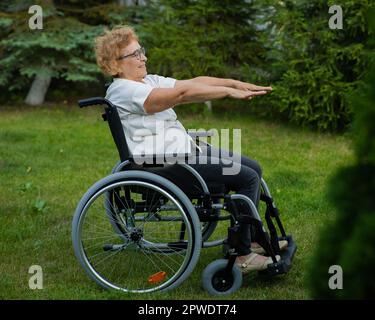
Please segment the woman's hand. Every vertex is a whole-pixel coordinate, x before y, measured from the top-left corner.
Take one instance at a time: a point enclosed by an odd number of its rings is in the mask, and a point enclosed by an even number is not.
[[[232,98],[245,100],[249,100],[256,96],[261,95],[267,94],[269,92],[265,90],[254,91],[248,90],[243,90],[232,88],[228,88],[228,97]]]
[[[268,86],[268,87],[254,85],[254,84],[244,82],[236,80],[234,80],[234,82],[233,87],[236,89],[246,91],[250,90],[251,91],[265,91],[269,92],[272,91],[272,87]]]

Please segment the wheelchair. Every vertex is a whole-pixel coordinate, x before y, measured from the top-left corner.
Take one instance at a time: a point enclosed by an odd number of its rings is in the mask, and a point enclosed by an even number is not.
[[[222,185],[207,185],[199,173],[182,160],[172,165],[183,176],[184,186],[178,185],[173,181],[158,173],[168,166],[167,162],[159,163],[154,158],[152,163],[137,165],[129,151],[117,108],[110,101],[100,97],[95,97],[78,101],[80,108],[96,105],[104,106],[103,120],[107,121],[120,158],[113,168],[111,174],[92,185],[78,203],[72,223],[72,241],[75,254],[80,264],[89,276],[101,287],[131,293],[146,293],[170,290],[179,286],[193,271],[198,261],[201,249],[222,245],[224,258],[213,261],[205,268],[202,275],[203,288],[212,295],[224,295],[233,293],[242,286],[242,273],[234,262],[238,255],[236,248],[239,241],[239,223],[249,224],[258,234],[257,240],[274,262],[258,273],[268,276],[278,275],[287,273],[291,267],[293,258],[297,248],[292,236],[286,234],[277,209],[266,182],[261,180],[261,201],[265,203],[265,220],[269,231],[264,228],[261,217],[251,199],[241,194],[229,194]],[[227,235],[222,239],[209,241],[218,222],[228,220]],[[189,133],[199,143],[200,138],[210,136],[209,132],[198,132]],[[240,215],[238,208],[239,203],[247,205],[251,215]],[[288,240],[288,248],[280,251],[278,240]],[[280,255],[281,259],[277,262],[276,255]]]

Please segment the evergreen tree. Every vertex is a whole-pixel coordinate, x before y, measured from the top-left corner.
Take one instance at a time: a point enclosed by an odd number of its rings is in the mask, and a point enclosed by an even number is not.
[[[155,13],[152,20],[145,21],[139,30],[149,50],[150,72],[172,76],[181,79],[202,75],[233,78],[256,81],[258,68],[262,63],[263,47],[258,39],[258,32],[252,22],[256,12],[252,1],[240,0],[236,1],[224,0],[161,0],[150,3]]]
[[[93,39],[104,31],[105,26],[111,27],[118,24],[128,24],[139,23],[142,19],[142,12],[139,12],[138,7],[146,5],[147,1],[133,1],[124,3],[120,1],[88,0],[84,2],[75,0],[41,0],[37,1],[20,0],[16,1],[5,1],[1,3],[0,12],[0,67],[2,71],[0,75],[0,88],[9,93],[2,96],[4,100],[8,99],[11,92],[21,95],[29,87],[25,101],[27,104],[36,105],[42,104],[52,79],[60,79],[73,83],[96,83],[103,79],[100,71],[96,64],[93,49]],[[36,3],[43,8],[43,29],[30,30],[28,21],[32,15],[28,13],[28,8]]]
[[[71,82],[84,81],[95,82],[100,74],[95,62],[92,47],[93,38],[102,32],[103,26],[90,26],[71,17],[65,17],[63,13],[57,10],[52,1],[37,2],[43,8],[43,29],[30,30],[28,22],[31,16],[26,8],[22,7],[13,12],[3,12],[0,18],[0,24],[5,25],[6,29],[0,42],[0,67],[2,71],[0,75],[0,87],[5,87],[9,90],[23,90],[28,86],[30,79],[33,79],[25,102],[33,105],[42,104],[52,78],[62,78]]]
[[[372,67],[360,88],[353,94],[352,99],[355,114],[354,129],[356,140],[356,163],[352,166],[341,169],[330,183],[329,190],[329,198],[335,203],[338,212],[337,219],[328,227],[324,230],[318,243],[314,261],[311,265],[309,279],[313,297],[318,298],[371,299],[375,297],[375,279],[374,275],[375,265],[375,199],[374,195],[375,185],[375,57],[374,53],[375,43],[374,36],[370,41]],[[331,290],[328,286],[328,270],[331,265],[341,265],[343,272],[343,290]],[[375,10],[368,21],[371,23],[373,32],[375,32]]]
[[[343,0],[339,2],[332,0],[287,0],[278,2],[270,1],[268,5],[264,5],[264,20],[267,26],[264,41],[268,46],[268,59],[271,67],[269,71],[274,89],[272,105],[297,124],[305,125],[322,130],[341,130],[346,128],[352,119],[352,111],[350,97],[358,86],[360,80],[368,69],[368,61],[365,43],[369,36],[369,31],[365,22],[365,17],[370,8],[375,6],[372,0]],[[343,11],[343,29],[330,29],[328,23],[331,16],[327,9],[334,4],[340,4]]]

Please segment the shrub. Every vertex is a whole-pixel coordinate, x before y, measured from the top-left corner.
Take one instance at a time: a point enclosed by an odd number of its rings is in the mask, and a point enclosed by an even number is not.
[[[375,267],[375,200],[374,196],[375,184],[375,63],[372,68],[362,87],[356,91],[352,99],[355,114],[354,129],[356,136],[356,164],[350,167],[340,169],[329,185],[329,191],[328,195],[332,202],[336,205],[338,213],[337,219],[328,227],[322,233],[309,274],[309,280],[313,297],[318,298],[337,298],[354,299],[375,298],[375,279],[373,275]],[[343,270],[343,290],[330,290],[327,283],[328,279],[328,268],[332,265],[340,265]],[[372,16],[372,28],[375,32],[375,10]],[[374,47],[375,41],[371,41],[370,46]]]
[[[276,108],[294,122],[322,130],[328,130],[333,131],[346,129],[353,118],[351,98],[368,68],[369,61],[367,49],[365,44],[370,34],[366,22],[366,15],[369,9],[374,6],[373,2],[368,0],[344,0],[340,2],[343,12],[343,29],[331,30],[328,25],[329,17],[328,8],[337,2],[324,0],[288,0],[272,5],[274,16],[270,13],[266,14],[266,19],[270,19],[266,41],[270,44],[268,59],[271,64],[270,74],[273,81],[276,81],[272,102]]]

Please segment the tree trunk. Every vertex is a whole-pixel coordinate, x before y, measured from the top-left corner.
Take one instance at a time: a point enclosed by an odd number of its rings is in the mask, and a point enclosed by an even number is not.
[[[206,107],[209,112],[212,112],[212,102],[210,101],[205,101],[205,103]]]
[[[146,1],[147,0],[118,0],[118,5],[123,6],[133,6],[131,5],[145,6],[147,4]]]
[[[47,72],[48,73],[44,72],[36,75],[33,81],[26,98],[25,101],[26,104],[35,106],[36,105],[40,105],[44,103],[45,96],[46,94],[52,78],[51,73]]]
[[[118,0],[118,5],[123,6],[130,6],[134,4],[133,0]]]

